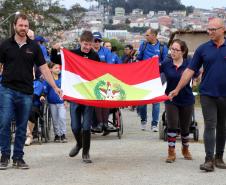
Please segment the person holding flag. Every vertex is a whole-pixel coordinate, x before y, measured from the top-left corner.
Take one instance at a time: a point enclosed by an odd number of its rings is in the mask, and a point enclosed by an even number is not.
[[[70,108],[71,128],[76,141],[76,145],[72,148],[69,154],[70,157],[75,157],[79,152],[81,148],[83,148],[82,155],[83,162],[88,163],[92,163],[92,161],[89,154],[91,138],[91,131],[90,133],[92,120],[93,119],[94,107],[76,103],[72,102],[70,102]],[[80,39],[80,45],[79,49],[71,50],[71,52],[82,57],[90,59],[96,61],[100,61],[100,59],[97,53],[92,49],[93,37],[92,32],[89,31],[85,31],[81,34]],[[58,43],[54,45],[54,49],[59,50],[60,50],[61,45]],[[59,60],[59,57],[55,56],[51,57]],[[55,63],[62,63],[59,61],[52,61]],[[62,85],[64,85],[63,83],[62,81]]]

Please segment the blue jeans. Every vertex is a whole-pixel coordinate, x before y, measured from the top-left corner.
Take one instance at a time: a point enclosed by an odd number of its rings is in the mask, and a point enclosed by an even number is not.
[[[10,141],[11,133],[11,122],[14,115],[15,115],[16,125],[15,141],[14,142],[13,159],[22,159],[24,154],[23,149],[26,137],[26,133],[27,125],[28,120],[31,109],[32,103],[32,95],[28,95],[2,86],[0,88],[0,146],[2,155],[10,156],[11,154],[11,145]]]
[[[152,119],[151,126],[157,126],[158,124],[159,119],[160,107],[160,103],[155,103],[157,104],[152,104]],[[147,105],[142,105],[144,106],[140,106],[139,109],[139,113],[141,118],[141,122],[147,122]]]
[[[94,108],[92,107],[70,102],[70,109],[71,125],[72,131],[74,134],[78,133],[83,127],[83,131],[88,131],[92,128],[91,127],[93,116],[93,114]]]

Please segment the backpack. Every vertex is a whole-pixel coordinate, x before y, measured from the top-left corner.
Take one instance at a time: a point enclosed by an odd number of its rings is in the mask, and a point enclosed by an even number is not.
[[[160,61],[162,61],[163,60],[162,55],[163,51],[164,43],[161,43],[160,41],[159,51],[160,49],[160,55],[159,53]],[[147,46],[148,42],[145,41],[144,40],[143,45],[141,53],[142,51],[142,55],[144,55],[144,52]]]

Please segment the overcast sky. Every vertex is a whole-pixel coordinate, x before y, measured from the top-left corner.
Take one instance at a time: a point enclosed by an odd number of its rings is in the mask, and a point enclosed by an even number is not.
[[[205,9],[217,8],[226,7],[226,1],[224,0],[181,0],[182,4],[187,5],[185,6],[189,6],[191,5],[197,8],[207,8]],[[82,6],[86,8],[88,8],[90,5],[90,3],[88,3],[84,0],[61,0],[61,4],[62,4],[67,8],[69,8],[76,3],[78,3]]]

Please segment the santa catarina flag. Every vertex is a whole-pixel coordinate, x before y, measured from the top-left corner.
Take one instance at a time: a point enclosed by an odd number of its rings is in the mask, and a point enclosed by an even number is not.
[[[64,99],[81,104],[99,107],[106,107],[110,108],[115,107],[120,107],[136,105],[142,105],[164,101],[168,99],[164,92],[164,89],[160,79],[158,57],[155,57],[151,59],[135,63],[125,64],[108,64],[94,61],[77,55],[63,48],[61,49],[62,67],[62,83],[61,87],[63,91]]]

